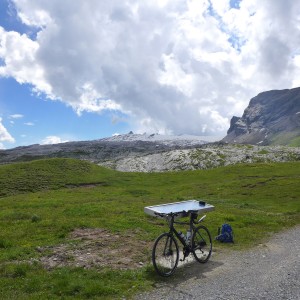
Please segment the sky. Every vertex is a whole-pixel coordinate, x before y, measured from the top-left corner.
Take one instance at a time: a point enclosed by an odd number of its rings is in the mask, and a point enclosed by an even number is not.
[[[0,0],[0,148],[5,149],[33,144],[45,144],[79,140],[92,140],[132,131],[136,133],[185,134],[212,137],[221,137],[226,135],[232,116],[241,116],[251,98],[261,92],[273,89],[288,89],[300,86],[300,1],[288,0],[131,0],[124,1],[113,0]]]

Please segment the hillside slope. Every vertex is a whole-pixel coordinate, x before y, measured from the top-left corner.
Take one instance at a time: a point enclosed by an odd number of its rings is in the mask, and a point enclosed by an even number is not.
[[[0,197],[24,193],[41,191],[54,190],[70,187],[93,185],[108,185],[107,180],[114,174],[111,170],[94,165],[85,161],[70,159],[61,159],[55,158],[53,159],[46,159],[29,162],[16,163],[0,166]]]

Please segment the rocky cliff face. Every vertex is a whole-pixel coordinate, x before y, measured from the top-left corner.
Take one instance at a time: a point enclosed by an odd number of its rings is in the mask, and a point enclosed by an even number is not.
[[[300,88],[294,88],[296,89],[275,90],[264,92],[251,99],[248,107],[246,108],[242,117],[233,117],[227,134],[223,141],[230,143],[269,145],[275,144],[284,145],[291,145],[300,146]]]

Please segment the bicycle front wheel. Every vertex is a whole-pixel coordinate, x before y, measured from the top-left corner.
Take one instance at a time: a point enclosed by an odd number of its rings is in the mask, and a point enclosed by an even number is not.
[[[211,255],[212,249],[212,241],[211,236],[208,230],[205,226],[201,225],[195,229],[192,238],[192,248],[193,254],[195,258],[198,262],[203,263],[207,262]]]
[[[152,253],[152,259],[153,265],[157,273],[162,276],[167,277],[173,274],[178,264],[179,256],[179,251],[177,242],[175,238],[169,233],[163,233],[155,241]]]

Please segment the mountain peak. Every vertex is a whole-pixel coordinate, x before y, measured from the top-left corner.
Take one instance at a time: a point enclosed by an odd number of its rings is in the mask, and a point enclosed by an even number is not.
[[[230,127],[223,141],[230,143],[255,144],[267,145],[274,144],[281,144],[285,145],[292,144],[296,139],[300,137],[300,88],[293,88],[295,89],[274,90],[263,92],[251,99],[249,105],[245,110],[242,117],[238,117],[234,116],[231,120]]]

